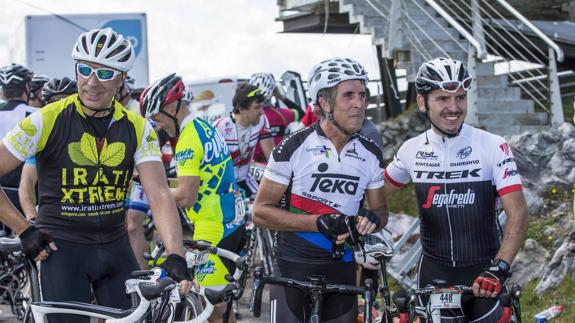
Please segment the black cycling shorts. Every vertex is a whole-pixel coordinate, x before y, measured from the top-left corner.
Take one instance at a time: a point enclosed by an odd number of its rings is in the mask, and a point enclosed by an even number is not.
[[[52,253],[46,260],[41,262],[41,281],[43,300],[50,301],[76,301],[86,303],[90,303],[93,294],[98,304],[121,309],[128,309],[131,305],[130,299],[126,292],[125,281],[131,277],[131,272],[140,269],[131,248],[128,236],[124,235],[123,237],[112,242],[104,244],[82,244],[61,240],[55,240],[58,250]],[[48,315],[49,322],[90,322],[89,318],[73,315],[59,315]]]
[[[424,287],[428,284],[433,284],[433,280],[438,279],[446,281],[446,286],[461,285],[471,286],[479,274],[491,265],[487,263],[466,267],[451,267],[440,264],[423,255],[419,265],[418,278],[418,287]],[[441,316],[450,322],[455,322],[461,320],[465,322],[479,322],[486,323],[490,322],[497,323],[499,319],[503,314],[503,307],[497,298],[473,298],[462,305],[462,310],[442,310]],[[421,305],[427,303],[427,297],[419,299]]]
[[[326,283],[356,285],[356,262],[325,265],[321,265],[286,261],[278,259],[277,263],[280,275],[282,277],[292,278],[298,280],[306,280],[307,277],[314,275],[320,275],[325,277]],[[297,289],[275,285],[270,285],[270,294],[271,322],[306,322],[308,314],[311,308],[312,302],[310,297]],[[356,322],[358,313],[357,304],[357,296],[340,294],[332,293],[334,294],[324,294],[322,310],[321,314],[322,318],[322,322],[338,323],[349,322]]]

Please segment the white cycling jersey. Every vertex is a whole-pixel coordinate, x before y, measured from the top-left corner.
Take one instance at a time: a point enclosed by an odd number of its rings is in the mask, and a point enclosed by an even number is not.
[[[0,110],[0,139],[5,137],[7,133],[13,129],[18,123],[24,119],[29,115],[38,110],[39,109],[27,105],[24,101],[18,100],[10,100],[4,104]]]
[[[263,115],[257,125],[249,127],[246,131],[242,131],[246,138],[241,138],[238,130],[239,126],[231,113],[229,115],[218,120],[213,124],[223,136],[225,140],[232,157],[234,166],[236,179],[238,182],[243,181],[253,181],[250,176],[250,164],[252,160],[255,149],[260,140],[271,137],[267,118]]]
[[[477,265],[492,260],[501,245],[498,236],[495,210],[496,198],[512,192],[522,190],[521,181],[512,152],[504,138],[464,124],[459,135],[453,138],[443,137],[431,129],[407,141],[401,146],[392,163],[387,166],[385,173],[386,180],[394,186],[401,187],[412,181],[415,188],[421,220],[421,242],[425,255],[445,265],[456,267]]]
[[[381,188],[384,184],[384,167],[381,149],[371,140],[359,134],[353,135],[340,153],[326,136],[319,125],[315,123],[286,137],[273,151],[263,177],[289,187],[284,196],[280,207],[294,213],[317,214],[342,213],[349,216],[356,215],[366,190]],[[313,263],[333,263],[332,255],[332,242],[319,232],[278,232],[277,246],[278,258],[290,261]],[[353,261],[353,253],[347,248],[342,261],[348,262]]]

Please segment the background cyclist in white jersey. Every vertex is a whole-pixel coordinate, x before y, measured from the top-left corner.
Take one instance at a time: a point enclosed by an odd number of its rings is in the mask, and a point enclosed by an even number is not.
[[[16,64],[11,64],[0,69],[0,84],[7,102],[0,110],[0,139],[4,137],[7,133],[23,119],[37,110],[37,108],[28,105],[31,93],[30,89],[33,72],[24,66]],[[22,165],[0,178],[0,183],[4,188],[10,200],[19,211],[23,212],[18,197],[18,188],[22,170]]]
[[[245,192],[247,197],[249,197],[257,192],[258,188],[257,182],[250,174],[250,164],[253,158],[256,146],[260,146],[266,159],[268,159],[274,146],[273,138],[269,129],[269,123],[263,112],[263,104],[266,98],[264,92],[255,85],[247,84],[242,84],[237,89],[232,101],[233,107],[232,113],[216,121],[214,125],[224,137],[234,163],[235,173],[238,184]]]

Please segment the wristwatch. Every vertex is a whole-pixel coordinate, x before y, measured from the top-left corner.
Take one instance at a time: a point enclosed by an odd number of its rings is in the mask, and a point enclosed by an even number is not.
[[[497,267],[501,270],[505,272],[509,272],[510,270],[510,265],[505,261],[501,259],[495,259],[494,264]]]

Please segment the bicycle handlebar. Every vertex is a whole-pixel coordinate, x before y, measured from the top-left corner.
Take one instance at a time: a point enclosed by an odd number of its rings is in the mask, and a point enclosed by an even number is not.
[[[261,301],[264,285],[269,284],[279,285],[296,288],[306,293],[314,292],[319,292],[320,294],[333,293],[357,295],[363,295],[366,301],[365,312],[365,322],[371,322],[371,305],[374,301],[373,280],[367,279],[365,283],[366,287],[361,287],[349,285],[325,283],[322,277],[310,277],[305,281],[288,278],[269,276],[264,276],[262,268],[258,266],[254,270],[254,281],[249,311],[253,313],[254,317],[260,317],[261,313]]]

